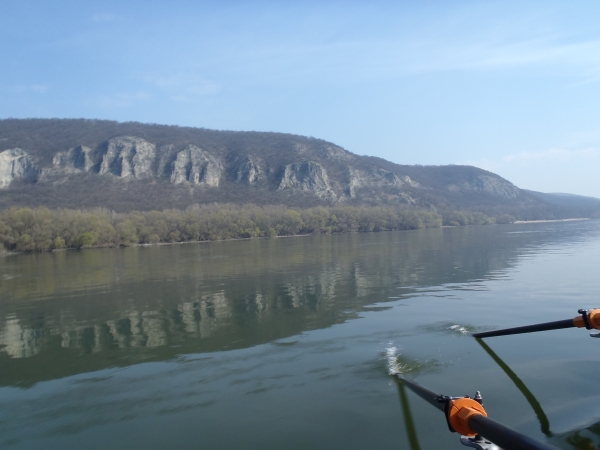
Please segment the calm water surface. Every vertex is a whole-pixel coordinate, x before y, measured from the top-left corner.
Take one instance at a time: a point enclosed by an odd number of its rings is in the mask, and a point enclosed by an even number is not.
[[[582,221],[226,242],[8,256],[0,259],[0,447],[14,449],[172,449],[322,449],[462,449],[456,434],[448,433],[443,415],[410,392],[402,393],[387,374],[394,366],[434,391],[450,395],[462,395],[482,391],[489,416],[528,435],[563,448],[600,449],[600,339],[591,339],[586,330],[574,329],[489,339],[481,346],[469,332],[575,317],[578,308],[600,307],[600,221]]]

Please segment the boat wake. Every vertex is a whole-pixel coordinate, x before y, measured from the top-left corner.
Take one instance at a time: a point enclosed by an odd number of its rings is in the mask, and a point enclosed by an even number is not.
[[[397,373],[402,373],[402,368],[398,361],[398,348],[394,346],[385,349],[385,356],[387,364],[388,370],[389,375],[393,375]]]
[[[470,333],[470,331],[466,328],[460,325],[451,325],[453,326],[449,326],[448,329],[453,331],[457,333],[465,335]]]

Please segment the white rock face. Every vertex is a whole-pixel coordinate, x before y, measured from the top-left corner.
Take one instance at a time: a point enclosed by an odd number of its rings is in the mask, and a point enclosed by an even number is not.
[[[193,145],[188,145],[185,149],[177,153],[176,159],[172,162],[171,183],[176,184],[187,182],[198,185],[204,185],[214,187],[218,187],[223,169],[218,160],[208,153]]]
[[[332,145],[323,145],[317,152],[319,156],[326,159],[339,160],[348,160],[352,159],[353,155],[348,152],[340,147]]]
[[[54,167],[67,172],[76,172],[83,171],[87,172],[91,170],[94,164],[92,156],[92,150],[88,147],[80,145],[79,147],[72,148],[65,152],[58,152],[53,158],[52,163]]]
[[[161,178],[163,177],[170,178],[171,174],[172,166],[172,160],[171,156],[175,149],[175,147],[172,143],[167,145],[164,145],[158,148],[158,158],[157,171],[156,173],[157,177]]]
[[[103,156],[99,172],[101,174],[111,173],[122,178],[132,177],[138,179],[148,178],[154,176],[153,171],[153,167],[155,159],[155,146],[141,138],[129,136],[110,138],[106,152]]]
[[[517,198],[519,194],[519,189],[511,183],[503,179],[487,175],[481,175],[470,181],[466,181],[461,185],[463,191],[478,192],[482,192],[504,198],[511,199]]]
[[[40,172],[34,165],[29,156],[24,150],[17,148],[0,152],[0,188],[6,188],[15,179],[25,179],[31,181],[36,181]]]
[[[259,181],[262,177],[262,172],[260,168],[252,159],[248,157],[236,168],[235,174],[236,178],[236,182],[244,184],[254,184]]]
[[[413,180],[408,176],[405,176],[401,177],[401,179],[405,184],[406,185],[415,188],[420,188],[421,186],[421,184],[414,180]]]
[[[356,195],[355,189],[360,188],[372,188],[391,187],[399,189],[409,187],[422,187],[419,183],[413,180],[408,176],[399,177],[395,174],[389,171],[379,168],[367,172],[348,168],[347,178],[348,186],[346,190],[349,197],[354,199]]]
[[[325,198],[336,199],[337,197],[331,188],[328,176],[324,168],[318,163],[311,160],[306,162],[288,164],[285,168],[283,176],[279,186],[278,190],[297,189],[304,191],[311,192],[321,198]]]

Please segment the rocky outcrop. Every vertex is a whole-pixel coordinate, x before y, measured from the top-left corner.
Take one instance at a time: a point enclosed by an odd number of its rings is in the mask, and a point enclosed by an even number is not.
[[[172,183],[177,184],[187,182],[198,185],[202,185],[214,187],[218,187],[223,169],[218,160],[208,153],[193,145],[188,145],[185,149],[177,153],[175,160],[171,163],[171,174],[170,179]]]
[[[416,181],[412,179],[408,176],[402,176],[404,177],[400,177],[400,178],[404,183],[406,186],[413,188],[420,188],[422,187],[421,184]]]
[[[312,161],[304,161],[306,162],[296,163],[286,165],[279,185],[278,190],[296,189],[312,193],[321,198],[326,199],[336,199],[337,197],[331,188],[328,176],[324,168],[319,163]]]
[[[172,164],[176,157],[175,147],[172,143],[167,145],[164,145],[158,148],[157,155],[158,153],[158,160],[157,167],[156,176],[160,178],[169,178],[170,180],[172,169]]]
[[[398,201],[404,203],[411,205],[415,205],[419,203],[418,202],[417,199],[406,193],[402,192],[398,194]]]
[[[15,148],[0,152],[0,188],[7,188],[13,180],[20,179],[33,182],[37,181],[38,176],[40,173],[39,169],[34,165],[29,155],[23,150],[19,148]]]
[[[53,158],[52,163],[54,167],[63,171],[68,172],[90,171],[94,165],[92,150],[88,147],[81,145],[72,148],[67,151],[57,153]]]
[[[155,161],[155,146],[141,138],[129,136],[123,136],[110,139],[107,145],[106,152],[102,155],[102,159],[100,164],[99,173],[104,174],[110,173],[123,178],[129,178],[142,179],[154,176],[153,169]]]
[[[80,207],[103,206],[115,209],[185,208],[196,203],[243,203],[301,205],[320,205],[344,202],[387,205],[401,204],[446,208],[492,208],[496,205],[515,207],[515,211],[535,205],[545,209],[549,206],[495,174],[470,166],[421,166],[399,165],[376,157],[356,155],[330,142],[313,138],[275,133],[221,131],[102,121],[33,119],[24,120],[0,120],[0,150],[13,149],[0,153],[0,188],[10,187],[10,194],[0,196],[0,207],[43,204],[52,207]]]
[[[323,145],[317,150],[317,154],[321,157],[325,159],[336,160],[351,160],[353,155],[349,152],[339,147],[332,145]]]
[[[459,185],[450,185],[449,190],[454,191],[479,192],[507,199],[515,199],[520,195],[520,190],[510,182],[499,177],[495,177],[491,175],[480,175],[476,177],[465,181]]]
[[[368,172],[348,168],[346,177],[347,183],[346,193],[351,198],[356,198],[356,189],[363,188],[383,188],[383,187],[400,189],[407,188],[417,188],[422,186],[419,183],[413,180],[408,176],[399,177],[392,172],[380,168],[376,168]]]
[[[237,183],[247,184],[249,185],[257,183],[263,176],[262,171],[258,165],[250,158],[250,157],[246,158],[234,168],[234,178]]]

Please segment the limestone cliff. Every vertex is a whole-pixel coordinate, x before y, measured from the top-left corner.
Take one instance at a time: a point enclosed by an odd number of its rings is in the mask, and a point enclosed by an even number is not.
[[[390,171],[379,168],[374,169],[369,171],[359,170],[348,168],[346,179],[347,184],[346,193],[351,198],[356,198],[357,195],[356,190],[362,188],[391,188],[399,191],[408,188],[418,188],[422,186],[407,175],[400,177]]]
[[[123,136],[110,139],[107,145],[106,151],[102,156],[99,171],[100,175],[110,173],[117,176],[125,178],[131,177],[138,179],[148,178],[153,176],[153,167],[155,159],[155,146],[141,138],[130,136]]]
[[[321,198],[326,199],[334,199],[338,197],[331,188],[326,170],[319,163],[312,161],[304,161],[306,162],[296,163],[286,165],[278,189],[281,190],[296,189],[312,193]]]
[[[543,208],[540,200],[522,191],[506,180],[492,173],[471,166],[412,166],[395,164],[380,158],[356,155],[332,143],[319,139],[280,133],[218,131],[196,128],[102,121],[43,119],[0,119],[0,142],[6,150],[0,154],[0,208],[12,206],[87,207],[101,206],[117,210],[185,208],[196,203],[249,203],[308,207],[342,202],[367,205],[405,204],[428,208],[454,209],[473,208],[491,209],[501,205],[501,210]]]
[[[15,148],[0,152],[0,188],[7,188],[13,180],[20,179],[33,182],[37,181],[38,176],[40,172],[38,168],[33,163],[27,152],[19,148]]]
[[[483,174],[470,179],[468,179],[459,184],[452,184],[447,187],[449,191],[478,192],[506,199],[516,199],[520,194],[520,189],[519,189],[511,183],[499,177],[490,175]]]
[[[88,147],[81,145],[72,148],[67,151],[57,153],[53,158],[52,163],[55,168],[60,169],[66,172],[76,172],[81,171],[88,172],[93,168],[94,163],[92,150]]]
[[[261,168],[254,161],[251,157],[247,157],[238,164],[234,165],[234,176],[237,183],[245,184],[249,185],[254,184],[261,180],[263,178],[263,174]]]
[[[222,171],[222,166],[216,158],[199,148],[193,145],[189,145],[183,150],[177,153],[176,157],[171,166],[172,169],[170,179],[173,184],[177,184],[187,182],[197,185],[204,185],[218,188]]]

